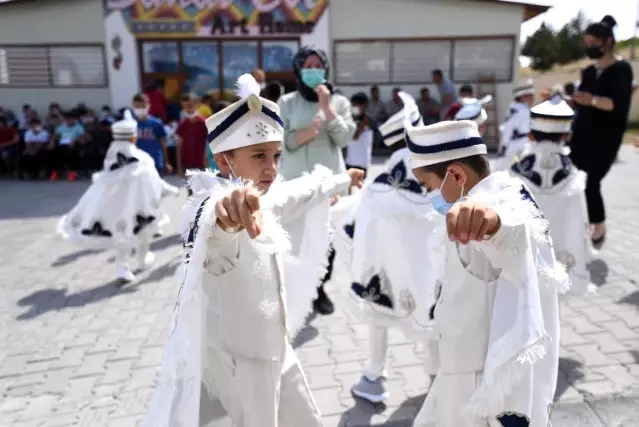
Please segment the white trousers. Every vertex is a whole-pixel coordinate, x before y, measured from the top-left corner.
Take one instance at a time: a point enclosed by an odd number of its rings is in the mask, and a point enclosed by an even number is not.
[[[287,343],[286,354],[283,362],[252,359],[236,356],[222,350],[208,348],[206,353],[207,361],[206,383],[212,394],[216,395],[235,427],[322,427],[321,415],[313,398],[304,374],[291,344]]]
[[[150,249],[150,241],[148,236],[141,236],[138,241],[137,244],[132,247],[122,248],[116,250],[115,261],[115,265],[118,270],[123,269],[129,269],[131,268],[130,264],[131,254],[134,249],[135,251],[135,258],[138,266],[143,266],[145,258]]]
[[[368,341],[369,347],[368,362],[363,374],[370,380],[374,381],[385,374],[385,369],[387,361],[388,347],[388,328],[385,326],[378,325],[373,322],[369,322],[369,337]]]

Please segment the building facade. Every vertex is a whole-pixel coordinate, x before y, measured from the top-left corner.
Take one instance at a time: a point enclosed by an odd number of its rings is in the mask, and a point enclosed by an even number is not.
[[[519,31],[523,21],[549,8],[537,1],[440,0],[273,0],[10,0],[0,4],[0,105],[16,109],[27,102],[41,111],[52,101],[68,107],[83,101],[94,108],[106,104],[117,108],[129,105],[131,96],[150,81],[159,82],[169,99],[177,99],[184,90],[202,93],[213,90],[220,98],[229,97],[238,76],[255,68],[264,68],[268,80],[293,81],[292,58],[300,45],[314,45],[326,51],[332,60],[331,81],[347,95],[377,85],[386,98],[395,86],[417,95],[420,88],[426,86],[436,95],[430,80],[432,69],[440,69],[456,84],[472,84],[483,93],[491,93],[495,98],[495,122],[501,119],[518,79]]]

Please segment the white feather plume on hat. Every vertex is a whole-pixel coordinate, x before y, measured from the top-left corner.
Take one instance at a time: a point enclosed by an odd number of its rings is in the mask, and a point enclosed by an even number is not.
[[[241,99],[247,99],[251,95],[259,96],[261,89],[259,84],[251,74],[246,73],[239,77],[236,83],[236,88],[235,92],[237,96]]]

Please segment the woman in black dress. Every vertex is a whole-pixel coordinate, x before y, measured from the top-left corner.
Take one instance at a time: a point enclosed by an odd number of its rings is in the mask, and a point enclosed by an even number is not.
[[[570,142],[571,152],[570,158],[577,167],[587,173],[586,195],[593,246],[598,249],[604,244],[606,230],[604,202],[601,193],[601,182],[610,169],[616,158],[628,123],[633,77],[632,68],[628,62],[617,57],[615,53],[615,40],[613,32],[616,21],[610,16],[605,16],[601,22],[590,24],[585,31],[584,40],[587,56],[594,60],[594,64],[582,70],[580,86],[572,97],[577,109],[577,113]]]

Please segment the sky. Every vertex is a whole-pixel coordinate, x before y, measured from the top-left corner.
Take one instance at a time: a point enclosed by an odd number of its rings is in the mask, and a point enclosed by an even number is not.
[[[583,11],[587,19],[594,21],[598,21],[606,15],[610,15],[614,17],[617,22],[615,33],[617,40],[624,40],[632,37],[634,33],[634,24],[637,20],[638,0],[554,0],[555,5],[545,13],[538,16],[526,22],[522,26],[521,37],[522,42],[530,35],[536,31],[543,22],[545,22],[555,29],[559,29],[567,22],[577,14],[579,10]]]
[[[638,18],[639,0],[554,0],[555,5],[546,12],[522,24],[520,39],[522,43],[539,28],[542,23],[544,22],[557,30],[570,20],[581,10],[589,21],[598,21],[606,15],[612,15],[618,23],[615,29],[615,36],[617,40],[624,40],[630,38],[634,35],[634,25]],[[520,57],[520,64],[525,67],[530,64],[530,60],[525,57]]]

